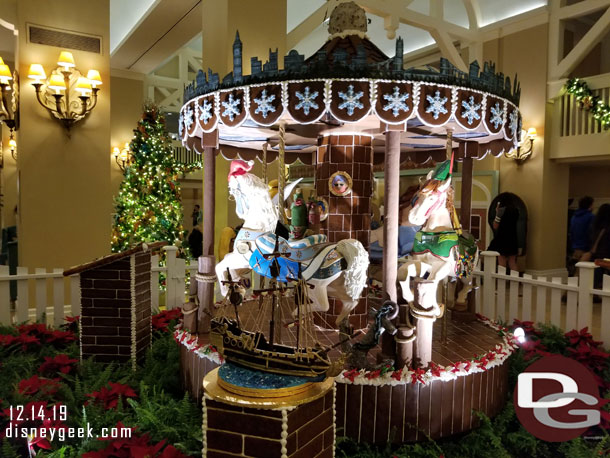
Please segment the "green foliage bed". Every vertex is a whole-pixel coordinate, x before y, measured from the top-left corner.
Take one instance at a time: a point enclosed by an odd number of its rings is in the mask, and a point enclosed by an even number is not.
[[[76,322],[69,323],[61,330],[54,330],[39,324],[0,328],[0,458],[33,456],[44,457],[127,458],[131,457],[172,458],[201,455],[201,409],[181,390],[179,376],[179,349],[172,335],[176,314],[166,312],[154,317],[155,339],[143,367],[134,374],[129,366],[101,364],[90,361],[78,362],[79,352],[76,336]],[[336,457],[495,457],[563,457],[570,458],[610,456],[610,441],[606,430],[610,416],[605,405],[602,425],[592,430],[584,437],[564,443],[549,443],[538,440],[524,430],[516,417],[511,399],[507,399],[506,406],[500,414],[491,420],[481,415],[481,426],[467,434],[447,440],[425,442],[400,446],[360,444],[343,437],[337,439]],[[511,370],[510,381],[513,387],[519,373],[533,361],[552,352],[574,358],[589,367],[597,376],[601,394],[610,400],[610,362],[607,355],[585,330],[564,334],[556,328],[545,326],[535,328],[531,323],[517,323],[526,329],[528,340],[510,359]],[[88,428],[96,434],[104,428],[131,428],[131,438],[114,438],[103,440],[98,437],[66,438],[62,440],[36,437],[22,438],[7,437],[6,431],[13,406],[13,425],[30,428]],[[44,413],[45,421],[39,418],[20,421],[16,419],[21,404],[26,412]]]

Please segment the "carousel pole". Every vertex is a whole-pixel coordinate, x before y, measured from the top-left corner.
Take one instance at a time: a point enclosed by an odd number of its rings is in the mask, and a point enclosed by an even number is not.
[[[267,173],[267,152],[268,144],[266,141],[263,145],[262,150],[263,154],[262,161],[262,179],[265,184],[268,184]]]
[[[280,222],[285,223],[286,221],[284,210],[285,169],[285,121],[280,121],[279,128],[279,146],[278,169],[278,214]]]
[[[216,150],[218,146],[218,132],[204,135],[202,142],[204,146],[204,167],[203,226],[203,252],[198,261],[198,272],[197,276],[199,305],[198,318],[198,333],[208,333],[210,329],[210,313],[214,301],[215,269],[214,243],[215,235],[215,170]]]

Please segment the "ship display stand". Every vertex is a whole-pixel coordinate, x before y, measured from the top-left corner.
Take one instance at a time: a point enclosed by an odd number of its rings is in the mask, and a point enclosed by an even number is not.
[[[329,41],[308,59],[292,50],[284,59],[285,69],[279,69],[275,52],[264,65],[256,58],[252,59],[253,75],[242,75],[241,43],[238,34],[234,45],[234,71],[221,80],[214,72],[198,73],[196,82],[186,87],[179,122],[182,145],[204,155],[204,256],[200,259],[197,280],[198,314],[197,329],[178,329],[175,336],[181,347],[182,382],[192,395],[202,399],[204,377],[211,392],[225,388],[205,377],[224,362],[223,351],[211,342],[210,317],[214,315],[214,265],[215,161],[218,154],[230,160],[259,160],[267,162],[279,157],[281,166],[297,161],[314,167],[315,196],[328,202],[328,217],[319,227],[326,243],[340,243],[351,237],[366,248],[369,242],[373,165],[384,163],[384,225],[383,300],[402,302],[397,256],[399,179],[401,166],[437,167],[450,158],[450,164],[459,163],[462,177],[460,225],[456,226],[456,210],[447,213],[454,229],[469,230],[473,161],[491,154],[497,157],[518,147],[521,121],[518,105],[520,90],[515,78],[512,83],[491,64],[472,62],[468,73],[461,72],[443,58],[439,69],[403,69],[402,39],[396,39],[396,56],[388,59],[366,36],[366,14],[352,2],[340,3],[329,20]],[[336,430],[358,441],[397,443],[445,437],[471,429],[478,424],[474,409],[493,417],[504,403],[508,387],[506,360],[515,347],[511,335],[504,328],[480,316],[472,321],[472,309],[455,320],[445,306],[453,300],[437,301],[429,283],[417,278],[412,305],[402,304],[393,322],[397,332],[382,334],[382,343],[366,352],[366,366],[355,368],[346,366],[334,379]],[[331,297],[326,311],[316,313],[316,339],[330,348],[342,341],[335,324],[347,304]],[[364,329],[369,323],[369,311],[382,305],[364,294],[347,318],[352,329]],[[258,300],[244,301],[238,313],[242,324],[260,317]],[[208,412],[222,404],[247,416],[255,413],[211,395],[205,400]],[[439,169],[427,181],[435,189],[448,190],[451,184]],[[332,363],[342,356],[338,347],[327,353]],[[277,328],[284,331],[294,319],[286,315]],[[279,198],[279,218],[283,218],[283,199]],[[280,174],[280,197],[285,185]],[[225,428],[236,427],[225,421]]]

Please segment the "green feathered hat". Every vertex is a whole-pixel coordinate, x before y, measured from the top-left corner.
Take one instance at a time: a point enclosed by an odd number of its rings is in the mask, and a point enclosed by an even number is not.
[[[443,162],[438,164],[437,165],[433,172],[432,179],[440,181],[444,181],[451,176],[452,172],[452,160],[447,160]]]

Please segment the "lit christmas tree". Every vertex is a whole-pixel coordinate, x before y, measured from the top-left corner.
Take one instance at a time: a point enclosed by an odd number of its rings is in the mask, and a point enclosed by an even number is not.
[[[124,179],[120,187],[119,195],[115,199],[115,214],[112,238],[112,252],[123,251],[141,242],[165,241],[179,247],[179,256],[184,257],[188,256],[188,248],[185,242],[186,232],[182,224],[183,209],[178,178],[180,174],[188,172],[196,168],[198,164],[186,166],[177,162],[173,157],[170,139],[166,130],[164,117],[155,105],[145,105],[143,116],[134,132],[134,136],[129,146],[132,156],[129,163],[125,168]]]

